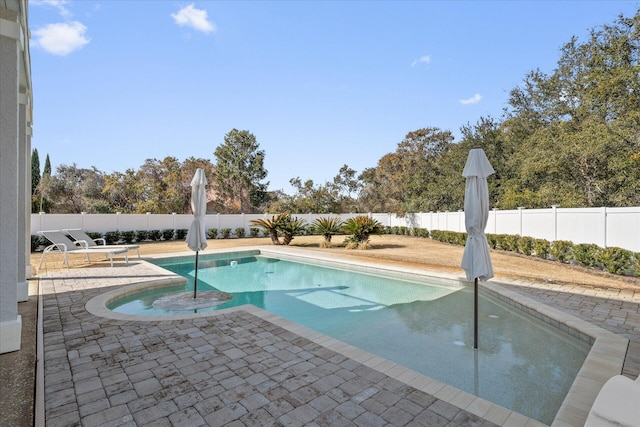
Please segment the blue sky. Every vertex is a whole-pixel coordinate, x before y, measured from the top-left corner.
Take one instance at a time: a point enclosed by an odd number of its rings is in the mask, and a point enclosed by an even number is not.
[[[408,132],[429,126],[452,131],[458,141],[461,126],[488,116],[500,118],[510,90],[521,84],[527,73],[538,68],[548,74],[555,68],[562,46],[573,36],[585,41],[591,28],[613,23],[618,15],[633,16],[640,4],[636,1],[202,1],[30,0],[31,54],[34,97],[33,148],[37,148],[42,162],[48,153],[54,169],[63,163],[110,172],[139,168],[147,158],[177,157],[181,161],[191,156],[215,160],[213,152],[232,128],[251,131],[266,154],[269,188],[293,193],[289,178],[312,179],[316,185],[332,180],[344,163],[360,173],[392,151]]]

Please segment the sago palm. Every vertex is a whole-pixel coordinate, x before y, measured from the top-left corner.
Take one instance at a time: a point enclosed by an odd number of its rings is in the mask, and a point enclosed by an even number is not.
[[[343,224],[342,220],[338,217],[320,217],[311,224],[313,229],[315,233],[321,234],[324,238],[323,247],[331,247],[331,240],[333,235],[339,233]]]
[[[342,229],[343,233],[353,235],[347,240],[353,243],[358,247],[364,248],[368,244],[370,235],[374,234],[379,235],[384,233],[384,227],[377,220],[365,215],[362,215],[353,217],[344,222]]]

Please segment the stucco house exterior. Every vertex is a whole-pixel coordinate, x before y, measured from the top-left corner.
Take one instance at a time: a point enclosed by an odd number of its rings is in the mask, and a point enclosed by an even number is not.
[[[29,41],[28,12],[28,0],[0,0],[0,353],[20,350],[22,324],[18,309],[18,303],[28,299],[28,280],[31,274],[30,255],[31,167],[32,93]]]

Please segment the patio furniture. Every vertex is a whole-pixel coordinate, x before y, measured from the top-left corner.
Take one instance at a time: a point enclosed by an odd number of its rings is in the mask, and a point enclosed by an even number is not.
[[[57,250],[64,254],[64,262],[68,269],[69,267],[68,256],[69,253],[81,254],[85,255],[86,260],[90,261],[89,254],[103,253],[109,256],[111,267],[113,267],[113,256],[119,254],[124,254],[126,263],[128,264],[128,249],[124,247],[118,248],[104,248],[88,249],[87,244],[83,242],[74,242],[67,237],[61,230],[51,230],[47,231],[39,231],[38,233],[42,235],[52,243],[52,245],[46,247],[43,251],[38,269],[41,267],[45,254]]]
[[[588,415],[585,425],[585,427],[616,426],[635,427],[640,426],[640,375],[635,381],[623,375],[617,375],[612,377],[607,381],[599,392]]]
[[[81,229],[64,229],[63,231],[69,235],[73,239],[77,242],[85,242],[88,249],[95,249],[114,248],[112,249],[125,248],[130,250],[137,249],[138,258],[140,259],[140,252],[139,245],[135,244],[113,245],[107,245],[105,238],[99,238],[93,239],[85,232]]]

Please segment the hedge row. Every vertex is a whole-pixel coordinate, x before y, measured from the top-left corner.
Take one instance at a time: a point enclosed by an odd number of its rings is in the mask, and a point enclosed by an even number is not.
[[[185,240],[188,230],[186,229],[165,229],[163,230],[151,230],[109,231],[104,233],[96,232],[86,232],[93,239],[104,238],[107,244],[150,242]],[[241,238],[246,237],[246,232],[244,228],[239,227],[232,231],[230,228],[223,228],[219,230],[215,228],[207,229],[207,239],[226,239],[234,237]],[[31,252],[42,251],[44,247],[48,246],[50,243],[47,239],[39,235],[31,235]],[[250,237],[260,237],[260,228],[250,228]]]
[[[501,234],[485,234],[490,248],[520,253],[529,256],[535,256],[539,258],[580,265],[591,268],[607,271],[614,274],[640,277],[640,254],[632,251],[617,247],[602,248],[594,244],[575,244],[570,241],[560,240],[551,242],[547,240],[524,236]],[[467,233],[450,231],[434,230],[429,231],[424,229],[403,227],[386,227],[387,234],[409,235],[425,237],[429,237],[434,240],[457,245],[465,245],[467,238]]]

